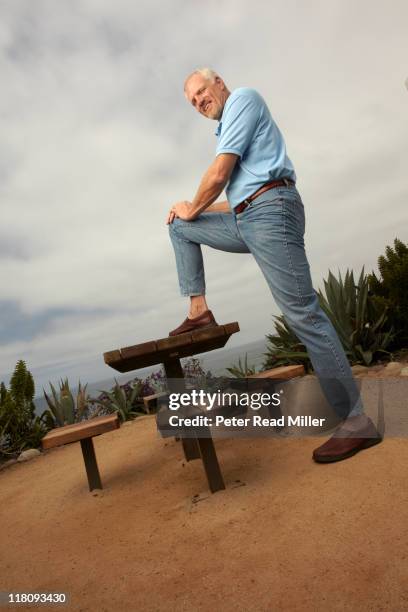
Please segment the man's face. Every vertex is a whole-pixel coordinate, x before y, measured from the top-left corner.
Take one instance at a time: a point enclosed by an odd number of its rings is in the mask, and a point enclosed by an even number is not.
[[[208,118],[217,120],[221,118],[222,113],[228,94],[226,86],[220,77],[216,77],[214,83],[199,74],[194,74],[187,82],[185,89],[186,96],[190,102],[199,113]]]

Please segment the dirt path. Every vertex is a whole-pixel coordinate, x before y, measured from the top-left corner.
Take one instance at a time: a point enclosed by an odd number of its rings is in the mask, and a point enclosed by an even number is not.
[[[281,611],[400,611],[408,608],[408,539],[407,439],[389,439],[351,459],[331,465],[315,465],[310,457],[317,439],[297,439],[217,440],[216,445],[228,490],[209,496],[200,461],[183,464],[179,443],[161,440],[156,433],[154,419],[147,417],[95,439],[95,446],[105,490],[94,495],[88,492],[79,444],[58,448],[24,464],[17,464],[0,472],[1,590],[69,592],[70,604],[62,609],[91,611],[132,610],[153,611]],[[204,493],[198,503],[193,503],[193,495]]]

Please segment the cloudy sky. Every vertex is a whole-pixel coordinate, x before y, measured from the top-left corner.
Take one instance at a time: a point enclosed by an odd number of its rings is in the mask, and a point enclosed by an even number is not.
[[[0,4],[0,74],[1,78],[0,201],[0,380],[7,380],[18,358],[26,359],[38,388],[67,375],[73,383],[100,380],[115,373],[103,364],[102,352],[167,335],[185,317],[186,305],[178,292],[174,259],[164,218],[173,202],[193,197],[200,178],[214,157],[216,123],[199,116],[184,99],[182,88],[184,76],[196,67],[211,66],[221,74],[231,90],[240,86],[254,87],[263,95],[286,140],[289,155],[295,166],[307,216],[306,243],[316,289],[329,271],[376,269],[377,258],[395,237],[408,241],[407,207],[408,95],[404,82],[408,75],[407,42],[408,5],[405,0],[378,1],[352,0],[224,0],[200,2],[194,0],[150,1],[119,0],[2,0]],[[250,256],[205,251],[209,303],[220,323],[238,320],[242,330],[229,343],[229,347],[258,339],[272,331],[272,314],[279,314],[262,276]]]

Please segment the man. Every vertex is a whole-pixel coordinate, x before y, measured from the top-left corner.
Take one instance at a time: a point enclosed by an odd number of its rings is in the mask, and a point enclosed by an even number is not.
[[[320,307],[317,295],[313,288],[303,240],[305,225],[303,204],[296,187],[296,174],[288,156],[283,138],[262,97],[254,89],[240,88],[230,92],[222,79],[212,70],[206,68],[192,72],[185,81],[184,89],[186,97],[198,112],[208,118],[218,121],[216,157],[203,177],[193,201],[180,201],[170,208],[167,219],[175,254],[181,294],[190,298],[190,308],[186,320],[169,335],[174,335],[215,325],[216,321],[206,302],[203,260],[200,245],[204,244],[219,250],[240,253],[252,253],[265,277],[274,298],[289,325],[305,346],[326,397],[342,421],[332,438],[313,452],[314,461],[323,463],[342,460],[382,440],[371,420],[364,414],[360,397],[345,353],[330,321]],[[214,203],[225,187],[228,201]]]

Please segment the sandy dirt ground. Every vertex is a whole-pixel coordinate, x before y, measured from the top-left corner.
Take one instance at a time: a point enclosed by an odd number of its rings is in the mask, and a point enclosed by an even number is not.
[[[328,465],[315,465],[310,455],[323,438],[223,439],[215,442],[227,490],[209,495],[201,461],[184,463],[180,443],[159,438],[153,417],[145,417],[94,439],[104,490],[89,494],[79,443],[51,450],[28,462],[16,464],[0,472],[1,591],[69,593],[70,603],[61,609],[92,611],[215,611],[400,611],[408,609],[408,440],[392,437],[346,461]]]

